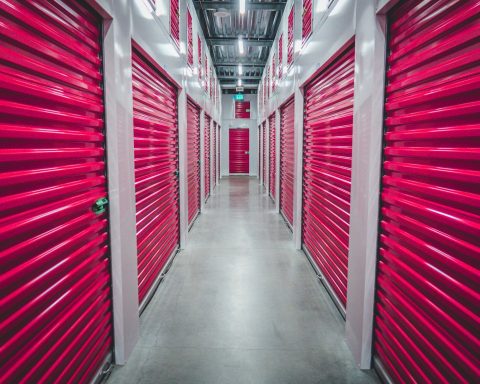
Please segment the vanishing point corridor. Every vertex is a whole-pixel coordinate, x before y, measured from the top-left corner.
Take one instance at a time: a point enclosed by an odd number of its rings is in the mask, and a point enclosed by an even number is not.
[[[357,370],[344,338],[344,322],[304,255],[294,249],[290,231],[266,194],[262,194],[257,178],[239,176],[223,178],[190,232],[188,246],[176,256],[168,273],[141,317],[141,337],[128,363],[124,366],[115,368],[107,383],[116,384],[193,383],[197,384],[324,383],[378,383],[374,372]]]

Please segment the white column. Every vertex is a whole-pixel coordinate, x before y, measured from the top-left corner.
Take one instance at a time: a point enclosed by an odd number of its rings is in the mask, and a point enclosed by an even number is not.
[[[132,76],[131,28],[129,0],[117,0],[113,6],[106,0],[97,2],[95,6],[105,18],[103,39],[105,84],[105,111],[107,146],[108,185],[110,202],[109,213],[112,282],[114,352],[115,364],[125,364],[139,337],[139,331],[136,228],[134,158],[133,115]]]
[[[348,292],[346,310],[346,334],[347,342],[360,368],[367,369],[371,367],[372,334],[373,326],[375,287],[375,276],[377,253],[377,232],[379,212],[379,198],[383,129],[384,80],[385,66],[385,17],[376,13],[377,0],[358,0],[356,4],[355,69],[355,86],[353,128],[352,178],[351,195],[350,230],[348,266]]]
[[[304,103],[303,90],[298,87],[295,87],[294,96],[294,161],[295,167],[294,171],[293,206],[293,240],[296,249],[301,249],[302,214],[303,174],[303,134],[304,112]]]
[[[179,150],[179,184],[180,226],[180,248],[184,249],[187,243],[188,231],[188,163],[187,152],[188,148],[187,141],[187,98],[185,89],[180,89],[178,95],[178,128]]]

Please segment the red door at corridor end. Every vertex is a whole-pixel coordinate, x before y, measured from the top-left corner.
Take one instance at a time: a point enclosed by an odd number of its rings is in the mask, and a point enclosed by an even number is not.
[[[233,174],[249,174],[249,128],[235,128],[229,130],[229,172]]]

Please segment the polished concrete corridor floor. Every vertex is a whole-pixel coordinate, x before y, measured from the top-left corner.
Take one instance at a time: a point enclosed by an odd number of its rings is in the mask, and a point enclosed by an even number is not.
[[[238,176],[223,179],[189,233],[188,247],[177,255],[169,272],[141,317],[141,338],[126,366],[115,368],[107,383],[143,384],[166,383],[222,384],[345,383],[378,383],[375,373],[357,370],[344,339],[344,322],[328,295],[317,279],[305,256],[293,248],[290,231],[279,214],[275,212],[271,199],[261,192],[257,179]]]

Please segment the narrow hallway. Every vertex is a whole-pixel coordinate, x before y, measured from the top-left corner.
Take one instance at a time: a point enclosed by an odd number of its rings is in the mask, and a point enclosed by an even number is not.
[[[141,337],[126,366],[115,368],[107,383],[153,383],[276,383],[367,383],[378,382],[374,373],[362,371],[356,367],[344,339],[344,322],[325,290],[317,280],[311,267],[303,254],[294,250],[290,232],[279,214],[275,212],[271,198],[261,194],[257,179],[240,176],[223,179],[191,230],[187,248],[177,255],[169,272],[141,317]]]

